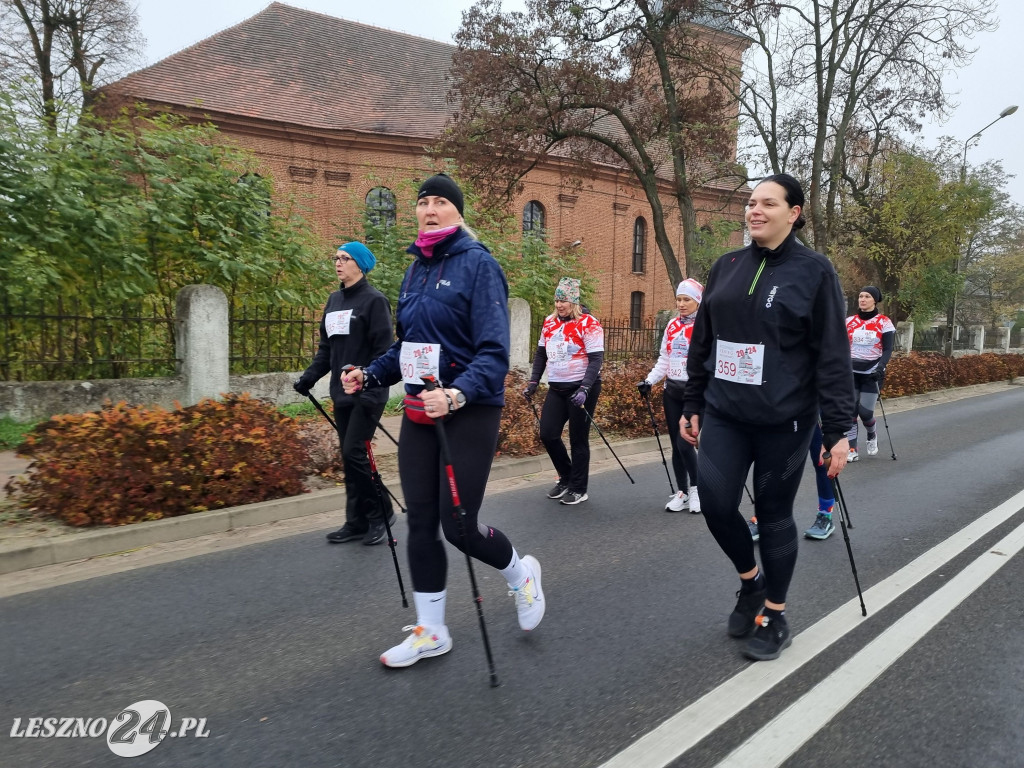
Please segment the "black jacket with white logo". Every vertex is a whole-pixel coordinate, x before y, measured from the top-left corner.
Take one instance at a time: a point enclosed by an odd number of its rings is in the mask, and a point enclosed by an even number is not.
[[[827,446],[831,446],[849,428],[853,406],[853,381],[849,345],[845,325],[845,301],[832,262],[798,242],[793,231],[775,251],[752,245],[720,257],[711,268],[691,339],[687,368],[689,378],[684,397],[685,414],[709,411],[722,418],[773,429],[787,429],[794,419],[813,419],[820,410]],[[719,361],[719,341],[743,345],[764,345],[760,385],[738,383],[728,377],[728,362]],[[721,364],[727,368],[716,377],[716,370]]]

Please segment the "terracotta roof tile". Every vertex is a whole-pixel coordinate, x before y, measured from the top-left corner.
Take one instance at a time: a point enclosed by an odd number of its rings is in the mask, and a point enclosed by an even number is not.
[[[105,89],[128,97],[322,129],[356,131],[415,137],[435,137],[442,129],[451,111],[446,102],[453,45],[344,20],[274,2],[255,16],[111,84]]]

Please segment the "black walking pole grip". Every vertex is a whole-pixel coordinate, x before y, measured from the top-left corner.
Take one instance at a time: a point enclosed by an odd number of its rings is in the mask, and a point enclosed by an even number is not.
[[[859,598],[862,616],[867,617],[867,612],[857,570],[847,529],[852,528],[852,524],[847,525],[848,517],[848,512],[839,481],[838,476],[831,479],[837,504],[840,510],[840,525],[851,566],[853,576]],[[831,455],[827,452],[822,455],[827,467],[831,459]]]
[[[497,687],[499,683],[496,672],[482,608],[482,601],[468,549],[468,541],[465,522],[466,513],[459,496],[450,452],[442,419],[435,419],[434,423],[437,431],[437,437],[447,477],[453,504],[456,512],[472,590],[489,670],[490,682],[491,687]],[[437,380],[433,375],[421,376],[426,391],[432,391],[437,388]]]
[[[660,440],[660,436],[653,408],[651,401],[649,389],[645,392],[641,391],[641,396],[647,406],[652,426],[654,432],[661,456],[663,465],[670,484],[670,489],[673,496],[676,492]]]

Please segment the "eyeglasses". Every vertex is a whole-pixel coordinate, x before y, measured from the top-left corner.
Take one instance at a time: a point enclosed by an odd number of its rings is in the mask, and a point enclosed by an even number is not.
[[[353,258],[347,255],[343,254],[337,254],[331,257],[331,261],[335,263],[339,262],[346,263],[353,261]]]

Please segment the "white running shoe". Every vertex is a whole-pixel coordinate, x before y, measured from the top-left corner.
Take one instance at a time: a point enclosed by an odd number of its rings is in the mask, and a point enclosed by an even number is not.
[[[688,505],[688,498],[685,492],[681,490],[667,500],[665,511],[670,512],[680,512],[686,509]]]
[[[701,514],[701,509],[698,492],[698,488],[695,486],[690,486],[689,499],[689,509],[692,514]]]
[[[859,461],[859,455],[857,449],[850,449],[848,456],[848,463]]]
[[[530,577],[519,587],[514,587],[509,590],[508,594],[514,597],[518,616],[518,621],[521,629],[528,631],[537,627],[543,618],[545,611],[545,602],[541,584],[541,567],[535,556],[527,555],[522,558],[522,562],[530,572]]]
[[[878,441],[877,436],[875,438],[867,439],[866,444],[866,450],[868,455],[876,455],[878,452]]]
[[[381,662],[386,666],[394,668],[408,667],[415,663],[422,658],[426,658],[441,655],[449,652],[452,648],[453,643],[446,627],[434,628],[433,632],[423,626],[408,625],[402,630],[412,632],[403,642],[385,651],[380,658]]]

